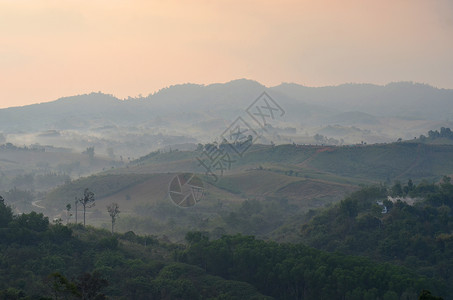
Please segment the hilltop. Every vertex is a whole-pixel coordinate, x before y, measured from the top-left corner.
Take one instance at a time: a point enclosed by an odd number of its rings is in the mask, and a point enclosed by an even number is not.
[[[186,84],[171,86],[144,97],[121,99],[100,92],[66,97],[50,102],[20,107],[14,107],[0,110],[0,140],[18,144],[38,143],[81,150],[91,146],[107,154],[107,148],[113,148],[118,156],[139,158],[152,150],[167,148],[173,145],[194,144],[212,142],[239,116],[246,116],[245,110],[265,90],[285,111],[283,118],[273,120],[265,134],[261,135],[260,143],[316,143],[315,134],[322,134],[329,143],[342,144],[390,142],[400,139],[411,139],[433,128],[452,126],[451,119],[453,115],[453,90],[438,89],[427,85],[406,82],[394,83],[383,86],[359,84],[347,84],[338,86],[313,88],[294,84],[283,84],[273,87],[267,87],[255,81],[243,79],[221,84],[202,85]]]

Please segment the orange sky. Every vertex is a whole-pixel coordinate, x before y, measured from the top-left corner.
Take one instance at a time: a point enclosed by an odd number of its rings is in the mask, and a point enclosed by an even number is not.
[[[254,79],[268,86],[278,85],[282,82],[293,82],[311,86],[333,85],[350,82],[365,82],[383,84],[393,81],[413,81],[431,84],[438,87],[453,88],[453,4],[448,0],[391,0],[379,1],[355,0],[329,1],[177,0],[65,0],[0,0],[0,107],[16,106],[48,101],[64,96],[100,91],[123,98],[140,94],[146,95],[166,86],[187,82],[207,84],[241,78]]]

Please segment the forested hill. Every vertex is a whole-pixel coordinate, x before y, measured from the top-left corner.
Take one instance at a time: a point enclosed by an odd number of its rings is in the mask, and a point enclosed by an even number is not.
[[[449,177],[444,177],[440,184],[431,183],[424,181],[416,185],[409,181],[405,183],[395,183],[390,190],[393,201],[387,199],[387,189],[382,186],[365,188],[346,198],[336,205],[318,212],[309,223],[302,226],[301,231],[301,239],[307,244],[320,249],[339,252],[351,255],[363,255],[382,262],[387,262],[408,267],[420,274],[442,281],[446,286],[453,287],[453,275],[451,271],[453,267],[453,217],[452,213],[453,203],[453,186]],[[453,291],[449,291],[449,295],[453,295]]]
[[[112,235],[108,232],[88,227],[76,226],[68,227],[58,223],[52,224],[41,214],[33,213],[14,216],[1,198],[0,205],[0,299],[206,299],[401,299],[415,299],[420,293],[428,294],[427,290],[440,295],[448,295],[449,289],[442,281],[419,275],[408,269],[388,264],[375,263],[367,259],[328,253],[301,245],[281,244],[256,240],[252,237],[242,236],[224,236],[220,239],[211,241],[201,232],[187,233],[186,245],[165,243],[152,236],[143,237],[137,236],[132,232]]]
[[[244,282],[229,280],[216,276],[210,275],[204,270],[198,267],[178,262],[173,257],[174,251],[184,251],[184,245],[163,243],[151,236],[137,236],[132,232],[112,236],[109,232],[95,229],[91,227],[76,226],[68,227],[61,224],[49,224],[48,219],[41,214],[33,213],[13,216],[9,207],[5,206],[3,199],[0,200],[0,299],[10,300],[51,299],[230,299],[268,299],[251,285]]]

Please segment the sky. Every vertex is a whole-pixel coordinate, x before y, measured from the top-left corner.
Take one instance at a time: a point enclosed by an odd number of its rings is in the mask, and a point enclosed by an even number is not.
[[[210,84],[242,78],[253,79],[267,86],[274,86],[284,82],[292,82],[308,86],[338,85],[344,83],[365,83],[384,84],[396,81],[411,81],[429,84],[441,88],[453,88],[453,0],[346,0],[338,1],[278,0],[92,0],[0,0],[0,108],[51,101],[61,97],[100,91],[121,98],[144,96],[171,85],[185,83]]]

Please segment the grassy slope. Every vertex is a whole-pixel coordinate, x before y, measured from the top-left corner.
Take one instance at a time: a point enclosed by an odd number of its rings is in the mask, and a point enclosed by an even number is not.
[[[54,209],[52,215],[59,214],[64,219],[63,209],[67,203],[73,203],[75,195],[80,197],[86,187],[90,188],[96,195],[96,207],[89,209],[87,215],[88,223],[108,228],[110,220],[105,208],[109,203],[118,202],[122,211],[118,225],[118,230],[134,230],[138,232],[159,234],[164,232],[182,238],[184,229],[199,230],[224,226],[221,217],[238,207],[245,199],[256,199],[264,202],[272,199],[287,201],[301,212],[339,200],[363,184],[371,184],[398,179],[404,181],[409,178],[418,181],[422,179],[436,180],[445,174],[453,174],[453,146],[441,145],[428,145],[413,143],[396,143],[377,145],[339,147],[285,145],[274,147],[260,145],[253,147],[240,159],[216,183],[205,176],[206,194],[203,200],[193,208],[181,209],[173,205],[167,195],[168,184],[176,173],[168,173],[175,170],[184,171],[191,170],[201,172],[196,166],[195,157],[200,154],[193,152],[174,152],[157,154],[126,168],[110,170],[102,174],[81,179],[60,187],[48,194],[46,201],[42,205]],[[286,224],[291,224],[291,220],[285,220]]]
[[[294,176],[324,180],[331,182],[356,185],[382,182],[386,180],[406,180],[410,178],[417,180],[425,179],[434,180],[445,174],[451,173],[453,169],[453,145],[437,145],[410,142],[402,143],[348,146],[339,147],[329,146],[311,146],[283,145],[274,147],[261,145],[254,146],[242,157],[236,157],[231,170],[227,170],[225,174],[234,174],[259,168],[281,173],[292,171]],[[155,173],[188,171],[202,173],[203,169],[197,165],[196,157],[202,154],[199,152],[174,152],[170,153],[158,154],[125,169],[118,169],[114,172],[141,173]]]

